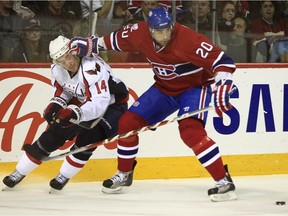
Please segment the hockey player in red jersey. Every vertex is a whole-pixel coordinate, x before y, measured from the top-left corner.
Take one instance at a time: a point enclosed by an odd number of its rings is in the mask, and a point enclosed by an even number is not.
[[[122,134],[163,120],[178,109],[178,116],[208,106],[212,99],[216,113],[221,117],[223,112],[230,110],[232,106],[229,102],[229,93],[233,82],[232,75],[236,68],[233,60],[220,50],[206,37],[177,23],[173,23],[172,16],[163,7],[151,9],[146,22],[141,22],[126,26],[106,36],[98,38],[84,38],[76,37],[71,40],[70,53],[81,56],[90,56],[92,52],[98,53],[99,49],[134,52],[140,52],[145,55],[154,73],[155,83],[133,103],[120,119],[119,124],[119,133]],[[195,154],[201,164],[210,174],[216,182],[215,187],[208,190],[208,195],[212,201],[224,201],[237,199],[235,192],[235,186],[228,172],[227,166],[224,167],[217,143],[208,136],[204,128],[207,118],[207,112],[179,121],[179,132],[183,141]],[[136,164],[135,160],[138,150],[139,139],[136,135],[131,137],[119,140],[117,149],[118,157],[118,172],[111,178],[104,181],[102,190],[105,194],[119,192],[123,186],[131,186],[133,179],[133,170]],[[215,86],[213,90],[211,85],[215,82]]]
[[[128,89],[122,81],[114,76],[110,67],[101,58],[96,55],[88,57],[79,57],[68,53],[70,39],[60,36],[51,41],[49,47],[50,55],[54,63],[51,67],[52,76],[51,80],[54,94],[47,107],[44,112],[44,117],[47,121],[49,126],[32,145],[31,148],[41,155],[48,155],[65,144],[66,140],[72,140],[77,135],[75,143],[71,149],[75,149],[117,135],[118,129],[118,121],[121,116],[128,107],[127,103],[129,94]],[[50,181],[50,185],[53,189],[60,190],[67,184],[67,182],[81,170],[89,159],[95,149],[90,149],[83,152],[77,153],[66,157],[57,176]],[[39,166],[42,162],[27,153],[24,153],[16,166],[16,170],[2,180],[7,187],[12,188],[18,184],[26,175]],[[79,126],[83,122],[88,123],[95,122],[101,117],[97,125],[91,129],[86,129]],[[74,119],[74,124],[71,123],[71,119]]]

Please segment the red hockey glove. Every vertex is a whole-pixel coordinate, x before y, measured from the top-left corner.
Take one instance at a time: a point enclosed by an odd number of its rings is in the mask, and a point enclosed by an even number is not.
[[[217,83],[216,81],[215,87],[213,91],[213,97],[212,102],[214,106],[216,112],[219,117],[223,117],[223,112],[225,112],[233,108],[229,101],[230,95],[229,93],[233,84],[233,83],[232,79],[220,79]]]
[[[50,124],[54,123],[55,119],[55,116],[59,110],[63,109],[67,107],[67,104],[65,100],[59,97],[53,97],[50,101],[49,105],[46,107],[43,113],[44,118],[45,118],[48,123],[49,124]]]
[[[80,122],[82,118],[82,112],[80,108],[78,106],[74,105],[70,105],[65,109],[63,109],[58,112],[55,117],[56,120],[55,121],[60,124],[61,127],[69,127],[73,125],[73,123],[69,120],[74,119],[76,124]]]
[[[83,57],[88,56],[88,57],[92,55],[92,53],[98,54],[99,53],[98,46],[98,38],[96,37],[89,37],[85,38],[79,37],[75,37],[71,39],[69,45],[69,53],[73,55],[78,55],[76,56]]]

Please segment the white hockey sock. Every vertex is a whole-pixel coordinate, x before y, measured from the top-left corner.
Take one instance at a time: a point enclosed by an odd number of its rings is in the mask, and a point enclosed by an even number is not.
[[[87,162],[87,161],[80,160],[76,158],[72,155],[68,156],[67,156],[63,162],[62,167],[61,165],[60,173],[67,178],[69,178],[69,179],[76,175],[84,166]]]
[[[26,154],[25,152],[20,159],[17,165],[16,164],[16,169],[21,175],[25,175],[25,176],[29,173],[35,169],[40,165],[38,164],[37,164],[30,160]]]

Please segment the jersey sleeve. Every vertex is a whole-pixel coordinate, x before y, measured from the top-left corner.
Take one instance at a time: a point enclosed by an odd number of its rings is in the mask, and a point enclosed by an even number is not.
[[[131,24],[128,25],[123,27],[118,30],[111,33],[110,35],[104,36],[104,41],[105,45],[108,50],[113,50],[123,52],[136,52],[140,51],[139,48],[143,42],[145,37],[147,37],[147,32],[149,32],[150,31],[145,31],[145,28],[148,28],[146,23],[140,22],[139,23]]]
[[[54,97],[60,97],[66,101],[68,104],[73,97],[72,95],[65,91],[64,90],[62,87],[62,78],[58,75],[62,73],[61,72],[62,68],[57,65],[52,65],[51,70],[51,82],[53,90]]]
[[[186,49],[186,54],[187,52],[188,59],[192,60],[192,63],[207,70],[211,72],[215,75],[218,72],[227,72],[232,73],[235,71],[236,67],[232,58],[229,57],[226,53],[221,50],[208,39],[208,38],[201,34],[194,33],[194,40],[193,38],[189,40],[185,39],[187,42],[185,46],[183,46],[183,49]]]

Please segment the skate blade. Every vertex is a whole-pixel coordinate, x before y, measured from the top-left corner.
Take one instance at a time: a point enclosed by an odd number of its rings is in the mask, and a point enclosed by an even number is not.
[[[6,185],[3,189],[2,187],[2,191],[13,191],[13,188],[11,188],[7,186]]]
[[[237,199],[237,195],[236,195],[235,191],[229,191],[229,192],[221,194],[213,194],[209,196],[210,200],[214,202],[219,202],[228,201],[235,200]]]
[[[101,191],[106,194],[119,194],[123,193],[123,188],[122,187],[118,187],[113,189],[104,187],[102,187]]]
[[[62,192],[62,190],[57,190],[53,188],[50,188],[49,193],[50,194],[61,194]]]

